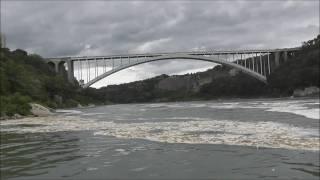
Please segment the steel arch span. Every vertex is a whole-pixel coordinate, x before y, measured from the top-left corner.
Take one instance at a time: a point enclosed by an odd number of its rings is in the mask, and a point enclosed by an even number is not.
[[[289,57],[295,56],[295,53],[302,48],[284,48],[282,49],[237,50],[200,51],[182,52],[160,53],[129,54],[116,55],[98,56],[67,57],[45,58],[46,62],[49,63],[56,73],[61,73],[65,63],[67,70],[67,77],[70,83],[74,83],[76,79],[84,89],[106,77],[119,71],[141,64],[151,62],[164,60],[185,59],[211,62],[228,66],[239,70],[257,79],[262,82],[267,83],[266,77],[272,73],[280,64],[287,61]],[[78,76],[75,76],[74,68],[77,68]],[[111,70],[107,70],[107,68],[112,68]],[[92,70],[94,67],[94,76]],[[101,68],[103,69],[101,73]]]
[[[165,60],[183,59],[186,60],[194,60],[205,61],[219,64],[228,66],[229,67],[237,69],[251,76],[264,83],[268,83],[266,77],[252,70],[238,64],[231,62],[229,62],[223,59],[214,57],[208,57],[196,55],[162,55],[164,56],[153,57],[145,61],[135,62],[127,64],[117,67],[98,76],[83,85],[83,88],[87,88],[106,77],[107,77],[115,73],[128,68],[141,64],[158,61]]]

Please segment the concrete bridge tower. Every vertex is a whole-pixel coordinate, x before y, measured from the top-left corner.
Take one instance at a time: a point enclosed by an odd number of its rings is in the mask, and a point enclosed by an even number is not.
[[[74,66],[73,62],[71,58],[55,58],[51,59],[47,59],[47,62],[52,65],[56,73],[58,73],[63,74],[65,70],[65,63],[67,64],[67,68],[66,72],[67,78],[70,83],[74,83],[75,78],[74,77]]]

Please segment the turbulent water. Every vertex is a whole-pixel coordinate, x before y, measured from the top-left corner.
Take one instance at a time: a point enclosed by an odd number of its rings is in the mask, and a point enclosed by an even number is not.
[[[68,110],[59,110],[57,115],[50,117],[29,118],[14,120],[1,121],[1,143],[0,148],[1,154],[1,179],[115,179],[176,179],[214,178],[235,179],[294,179],[319,179],[320,175],[319,150],[319,99],[268,99],[264,100],[201,101],[193,102],[118,105]]]

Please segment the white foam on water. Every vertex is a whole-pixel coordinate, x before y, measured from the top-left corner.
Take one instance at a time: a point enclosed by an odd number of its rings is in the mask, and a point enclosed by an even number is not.
[[[80,115],[87,116],[99,115],[103,115],[107,113],[84,113]]]
[[[144,117],[134,118],[134,119],[129,117],[125,119],[123,118],[117,118],[116,121],[128,121],[128,120],[132,121],[136,120],[137,121],[164,121],[162,120],[174,121],[191,120],[200,120],[198,121],[205,120],[210,120],[209,118],[193,117],[189,117],[185,116],[187,117],[158,117],[142,118]]]
[[[209,118],[193,117],[189,117],[185,116],[187,117],[164,117],[160,119],[165,120],[200,120],[198,121],[206,120],[210,120]],[[145,120],[156,120],[161,118],[142,118]]]
[[[208,105],[206,103],[202,104],[199,103],[195,104],[189,104],[188,108],[189,107],[198,108],[204,107],[207,107]]]
[[[226,105],[222,104],[217,104],[215,105],[209,105],[210,108],[217,109],[227,109],[242,108],[255,108],[257,107],[249,106],[234,104],[230,104]]]
[[[106,130],[94,132],[97,135],[104,135],[115,136],[121,138],[137,138],[146,139],[154,141],[165,142],[169,143],[216,144],[241,145],[277,148],[300,149],[315,150],[319,150],[319,135],[317,129],[307,129],[295,127],[284,124],[269,122],[260,122],[256,123],[248,122],[237,122],[225,120],[213,120],[209,121],[199,121],[177,122],[148,123],[130,124],[122,124],[121,128],[117,124],[113,124],[112,127]],[[306,131],[315,136],[312,137],[307,136],[302,132]],[[155,128],[163,130],[152,133]],[[220,133],[216,133],[212,130],[215,130]]]
[[[83,113],[81,111],[77,110],[68,110],[62,109],[58,109],[56,110],[55,111],[55,112],[60,113],[76,114],[78,114]]]
[[[311,108],[306,106],[307,104],[308,106],[310,102],[302,101],[286,101],[282,102],[266,103],[262,103],[262,108],[264,107],[269,108],[265,111],[282,112],[290,113],[294,114],[299,115],[312,119],[319,119],[320,117],[320,113],[319,108]]]
[[[85,170],[90,171],[94,171],[99,169],[95,167],[94,167],[90,167]]]
[[[311,102],[307,103],[304,104],[308,105],[320,105],[320,103],[318,102]]]
[[[125,150],[123,149],[116,149],[113,151],[120,152],[125,152]]]
[[[314,108],[310,108],[295,106],[290,106],[286,107],[275,107],[265,110],[268,111],[279,112],[283,112],[290,113],[303,116],[312,119],[319,119],[320,117],[320,113],[319,109]]]
[[[142,167],[138,168],[130,169],[130,171],[139,172],[144,170],[148,168],[149,167]]]
[[[215,109],[236,109],[234,108],[241,109],[243,108],[248,109],[262,109],[266,111],[278,112],[282,112],[294,114],[303,116],[312,119],[320,119],[320,113],[319,108],[312,108],[307,105],[319,105],[319,99],[310,99],[308,100],[286,100],[264,101],[260,101],[238,102],[217,102],[201,103],[179,104],[164,103],[154,104],[149,104],[145,106],[149,107],[158,108],[162,107],[171,108],[196,108],[207,107]]]
[[[125,150],[126,149],[114,149],[116,150],[113,150],[117,152],[116,156],[119,155],[126,155],[130,154],[130,152]]]
[[[156,103],[154,104],[146,104],[145,106],[149,108],[151,107],[152,108],[183,108],[187,106],[181,103],[180,104],[172,103]]]
[[[312,119],[320,119],[320,113],[319,108],[315,108],[307,107],[307,105],[314,104],[319,104],[319,100],[311,100],[289,101],[285,101],[281,100],[283,101],[279,101],[261,102],[263,101],[244,103],[216,103],[208,104],[208,107],[215,109],[235,109],[235,108],[239,109],[243,108],[250,109],[263,109],[266,111],[278,112],[282,112],[294,114],[303,116]]]
[[[1,131],[9,131],[17,133],[32,133],[47,132],[70,131],[77,131],[90,130],[94,132],[94,135],[103,135],[112,136],[120,138],[133,139],[137,138],[160,142],[173,143],[208,144],[217,144],[238,145],[260,147],[298,149],[319,151],[320,142],[319,141],[319,129],[313,128],[305,128],[292,126],[288,124],[272,122],[244,122],[225,120],[198,120],[178,122],[149,122],[127,123],[117,123],[110,121],[100,121],[92,119],[79,119],[79,117],[65,116],[54,116],[50,117],[27,118],[23,119],[1,121]],[[117,152],[121,155],[126,155],[128,152],[118,149]],[[40,126],[20,126],[22,125],[42,125]]]
[[[230,105],[237,105],[241,103],[238,102],[226,102],[221,104]]]

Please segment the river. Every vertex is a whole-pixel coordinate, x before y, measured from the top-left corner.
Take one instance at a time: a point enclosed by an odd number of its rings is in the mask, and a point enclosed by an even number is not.
[[[124,179],[230,179],[320,179],[319,148],[319,99],[264,99],[180,102],[168,103],[125,104],[63,110],[58,110],[56,115],[49,117],[28,118],[13,120],[0,121],[1,133],[1,179]]]

